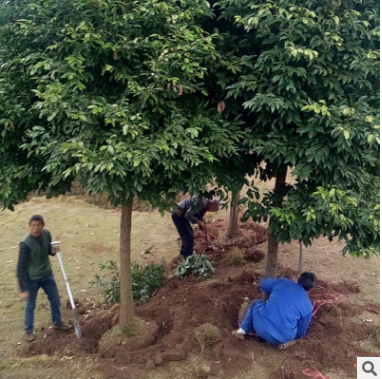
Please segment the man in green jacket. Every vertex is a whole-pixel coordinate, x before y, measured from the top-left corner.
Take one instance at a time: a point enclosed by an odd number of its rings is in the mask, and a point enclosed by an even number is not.
[[[29,222],[29,226],[30,234],[20,243],[19,258],[17,270],[17,274],[22,300],[27,301],[25,317],[25,338],[28,342],[32,342],[36,339],[33,333],[34,319],[34,312],[39,288],[42,288],[48,297],[50,304],[52,320],[54,329],[65,330],[69,330],[70,326],[65,323],[61,320],[60,303],[60,299],[57,287],[50,264],[49,255],[54,256],[56,253],[55,247],[52,251],[51,242],[51,233],[43,227],[45,226],[43,217],[39,215],[34,215]]]

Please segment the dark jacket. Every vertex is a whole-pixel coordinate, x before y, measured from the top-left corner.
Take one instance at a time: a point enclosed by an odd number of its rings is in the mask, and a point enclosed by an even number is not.
[[[174,212],[177,216],[186,218],[189,221],[194,224],[199,220],[202,221],[204,216],[207,211],[207,205],[209,200],[204,198],[200,198],[195,196],[190,197],[178,203],[178,209]]]
[[[51,236],[48,230],[44,229],[43,234],[38,237],[33,237],[29,234],[20,244],[19,257],[17,269],[17,276],[21,293],[27,291],[28,280],[38,280],[52,274],[51,268],[48,255],[53,255],[51,245]],[[32,249],[34,245],[37,249]]]

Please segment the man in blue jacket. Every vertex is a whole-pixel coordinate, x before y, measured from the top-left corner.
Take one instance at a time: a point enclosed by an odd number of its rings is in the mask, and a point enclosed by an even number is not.
[[[275,279],[267,278],[263,279],[260,283],[260,290],[271,295],[267,301],[259,300],[253,302],[250,307],[238,330],[234,331],[233,334],[240,339],[244,339],[246,334],[255,332],[257,336],[265,340],[272,345],[277,345],[281,350],[294,344],[296,340],[304,337],[307,331],[312,318],[313,307],[310,299],[308,295],[309,291],[316,286],[317,279],[315,273],[303,272],[297,282],[284,278]]]
[[[220,200],[211,200],[194,196],[190,197],[185,199],[178,204],[177,205],[177,209],[172,214],[172,219],[177,229],[182,241],[182,245],[180,253],[183,258],[187,258],[193,254],[194,238],[193,230],[190,224],[198,224],[201,230],[205,229],[206,226],[203,218],[206,212],[217,212],[220,208]]]

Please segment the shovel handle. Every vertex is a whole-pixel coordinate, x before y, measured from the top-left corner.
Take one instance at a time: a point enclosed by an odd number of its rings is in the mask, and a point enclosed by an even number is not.
[[[57,257],[59,261],[60,266],[64,279],[69,297],[70,302],[73,310],[75,309],[75,305],[70,287],[66,274],[62,261],[61,255],[60,252],[57,252]]]
[[[206,242],[207,248],[209,244],[209,242],[207,230],[207,226],[206,228],[205,226],[204,231]]]
[[[79,317],[72,294],[68,279],[66,274],[62,260],[60,250],[60,245],[61,241],[56,241],[51,243],[52,246],[58,246],[58,250],[56,254],[58,259],[59,263],[64,279],[69,297],[70,302],[72,309],[74,324],[76,337],[81,340],[82,334]]]

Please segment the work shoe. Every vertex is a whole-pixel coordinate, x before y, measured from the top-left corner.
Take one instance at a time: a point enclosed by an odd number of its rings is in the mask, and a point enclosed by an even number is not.
[[[65,331],[67,331],[73,328],[72,327],[71,325],[64,323],[66,322],[61,321],[59,324],[55,324],[53,325],[53,329]]]
[[[244,340],[246,335],[247,334],[241,333],[238,331],[240,330],[235,330],[231,332],[232,335],[241,340]]]
[[[33,332],[26,332],[25,335],[25,340],[28,342],[32,342],[36,340],[35,335],[34,336]]]

